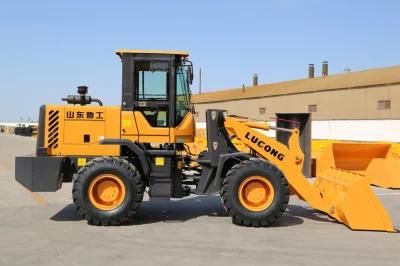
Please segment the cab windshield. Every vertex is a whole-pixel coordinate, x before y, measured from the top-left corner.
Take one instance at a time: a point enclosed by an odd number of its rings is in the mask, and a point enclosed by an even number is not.
[[[190,89],[191,77],[190,79],[191,73],[191,65],[182,65],[177,68],[176,79],[176,114],[175,112],[176,118],[176,125],[180,124],[187,113],[191,110],[190,105],[190,100],[191,94]]]

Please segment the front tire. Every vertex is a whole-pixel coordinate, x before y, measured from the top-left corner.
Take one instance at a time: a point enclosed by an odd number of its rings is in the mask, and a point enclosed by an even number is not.
[[[252,159],[243,161],[233,166],[224,179],[221,194],[224,206],[227,212],[232,218],[234,224],[257,227],[264,226],[271,226],[281,217],[287,207],[289,199],[289,189],[288,184],[282,173],[273,165],[267,161],[256,159]]]
[[[139,207],[143,197],[144,186],[139,173],[136,168],[132,164],[125,160],[117,158],[104,157],[102,158],[95,158],[79,170],[74,181],[72,195],[73,193],[73,200],[80,215],[87,220],[89,224],[100,225],[118,225],[132,221]]]

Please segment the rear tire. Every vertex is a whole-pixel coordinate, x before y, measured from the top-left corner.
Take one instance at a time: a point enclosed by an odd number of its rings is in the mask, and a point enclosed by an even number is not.
[[[256,159],[252,159],[243,161],[233,166],[224,179],[221,191],[221,195],[225,209],[232,218],[233,224],[257,227],[264,226],[271,226],[282,216],[287,207],[289,199],[289,189],[287,181],[281,172],[273,165],[267,161]]]
[[[100,225],[118,225],[132,221],[138,209],[143,198],[144,187],[139,173],[135,167],[127,161],[119,158],[102,157],[93,159],[85,166],[79,170],[74,181],[72,195],[73,193],[73,200],[80,215],[87,220],[89,224]]]

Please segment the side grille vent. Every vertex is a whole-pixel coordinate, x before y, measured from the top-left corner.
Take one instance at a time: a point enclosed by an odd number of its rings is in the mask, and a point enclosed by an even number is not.
[[[49,117],[48,121],[49,121],[47,126],[48,130],[48,148],[52,148],[56,149],[58,146],[59,125],[59,111],[57,110],[50,110],[48,113],[48,117]]]

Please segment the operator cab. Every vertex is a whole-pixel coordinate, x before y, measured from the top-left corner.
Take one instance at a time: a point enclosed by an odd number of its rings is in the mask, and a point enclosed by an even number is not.
[[[184,51],[135,50],[117,50],[116,54],[121,58],[123,71],[122,78],[122,111],[140,111],[146,119],[151,127],[164,128],[174,128],[179,126],[187,115],[193,112],[193,107],[190,101],[191,95],[190,88],[193,78],[193,69],[192,64],[188,59],[188,53]]]

